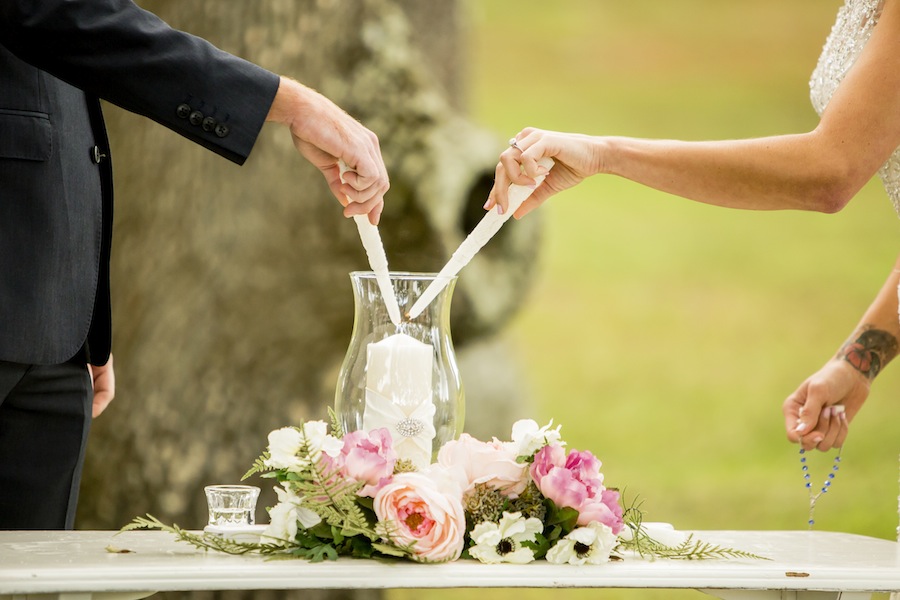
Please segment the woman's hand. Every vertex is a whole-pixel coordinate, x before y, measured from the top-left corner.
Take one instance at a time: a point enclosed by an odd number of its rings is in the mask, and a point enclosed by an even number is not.
[[[508,187],[513,183],[525,186],[535,186],[537,176],[546,175],[544,180],[514,214],[515,218],[520,218],[541,204],[551,196],[576,185],[588,177],[599,172],[600,138],[578,134],[571,134],[526,128],[510,141],[511,146],[501,154],[496,170],[494,186],[484,207],[487,211],[499,204],[501,214],[508,209]],[[543,157],[550,157],[556,162],[550,173],[537,163]]]
[[[783,411],[787,436],[791,442],[798,443],[806,450],[816,448],[823,451],[842,446],[848,433],[848,425],[868,397],[870,389],[870,380],[842,358],[834,358],[803,382],[783,403]],[[845,410],[834,410],[837,405]]]

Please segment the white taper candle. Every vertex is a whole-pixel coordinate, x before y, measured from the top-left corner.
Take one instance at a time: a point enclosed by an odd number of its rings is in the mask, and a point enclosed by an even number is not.
[[[508,190],[509,205],[507,210],[501,215],[495,210],[488,211],[476,227],[463,241],[433,281],[413,305],[408,314],[411,319],[416,318],[449,282],[499,230],[502,226],[533,192],[532,188],[511,183]],[[549,170],[554,166],[554,161],[548,157],[544,157],[537,163]],[[536,180],[537,186],[542,183],[545,176],[539,176]]]
[[[354,215],[354,219],[371,268],[375,274],[376,279],[387,309],[389,318],[394,325],[399,327],[401,320],[400,310],[390,278],[387,259],[378,228],[369,222],[368,215]],[[339,164],[342,183],[344,180],[343,175],[350,169],[342,159]]]

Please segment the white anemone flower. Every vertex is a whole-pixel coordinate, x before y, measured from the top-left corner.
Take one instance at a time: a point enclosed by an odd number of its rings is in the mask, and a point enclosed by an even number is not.
[[[547,553],[546,557],[547,561],[556,564],[562,564],[581,565],[586,564],[596,565],[608,562],[611,553],[617,544],[617,537],[609,526],[592,520],[589,525],[576,528],[554,545]]]
[[[509,563],[524,564],[534,561],[534,555],[532,550],[522,545],[523,542],[535,540],[535,536],[543,530],[542,522],[536,518],[524,519],[520,512],[512,513],[505,512],[498,523],[484,522],[474,527],[470,535],[475,544],[469,551],[470,555],[484,563]]]

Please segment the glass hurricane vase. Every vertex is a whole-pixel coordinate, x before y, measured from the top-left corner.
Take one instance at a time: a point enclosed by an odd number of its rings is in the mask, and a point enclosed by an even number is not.
[[[403,319],[398,327],[391,322],[373,271],[350,272],[355,304],[355,316],[350,344],[340,371],[336,388],[335,410],[345,432],[387,428],[399,457],[421,467],[431,463],[441,445],[461,434],[464,420],[464,393],[450,333],[449,319],[451,298],[456,281],[455,276],[428,307],[413,320],[406,313],[437,275],[428,273],[391,272],[390,276]]]

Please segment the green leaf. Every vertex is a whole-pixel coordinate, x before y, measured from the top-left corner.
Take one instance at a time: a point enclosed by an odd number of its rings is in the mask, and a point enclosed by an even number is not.
[[[332,536],[334,543],[340,545],[343,541],[345,536],[341,530],[333,526],[332,525],[331,530]]]
[[[311,562],[322,562],[325,560],[337,560],[338,554],[336,550],[332,546],[324,544],[309,550],[307,557]]]
[[[383,555],[401,558],[408,557],[411,553],[395,546],[381,543],[373,542],[371,547]]]
[[[541,534],[536,534],[534,541],[525,541],[520,543],[525,547],[531,549],[536,560],[544,557],[551,547],[551,543],[546,537]]]
[[[559,539],[562,535],[562,526],[556,525],[549,528],[550,529],[545,529],[544,534],[549,541],[553,542]]]
[[[372,558],[376,551],[372,542],[363,536],[355,536],[357,537],[348,538],[350,549],[350,555],[357,558]]]
[[[545,524],[550,526],[559,525],[562,529],[564,535],[572,531],[576,526],[579,513],[576,509],[570,507],[558,508],[553,501],[548,498],[544,500],[547,508],[547,513],[545,519]]]

